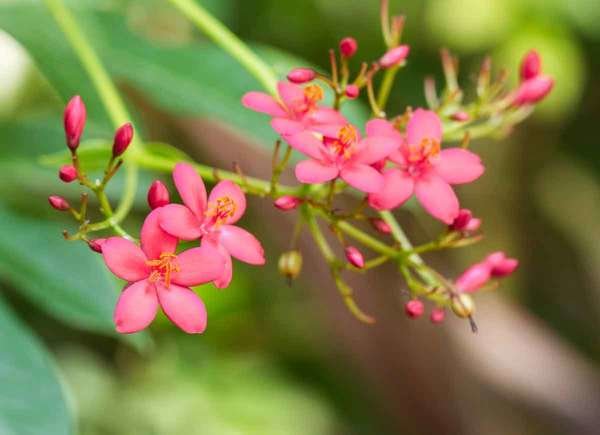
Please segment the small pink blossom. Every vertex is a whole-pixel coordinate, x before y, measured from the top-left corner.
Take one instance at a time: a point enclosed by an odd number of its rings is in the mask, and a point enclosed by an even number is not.
[[[69,183],[77,179],[78,174],[76,168],[72,165],[63,165],[59,170],[59,177],[63,182],[68,183]]]
[[[384,179],[382,174],[371,166],[397,150],[401,142],[389,136],[372,134],[372,125],[380,120],[376,120],[367,122],[367,137],[362,140],[357,129],[351,124],[321,127],[321,133],[317,134],[307,131],[288,136],[284,136],[290,146],[307,155],[311,159],[302,161],[296,165],[295,173],[298,180],[303,183],[321,183],[333,180],[339,177],[353,187],[363,192],[377,192],[383,187]]]
[[[481,220],[477,218],[474,218],[470,210],[466,209],[460,209],[458,214],[451,225],[449,226],[452,230],[466,233],[470,233],[474,232],[478,230],[481,224]]]
[[[435,324],[438,324],[443,322],[445,318],[446,311],[444,308],[436,307],[431,311],[430,316],[430,321]]]
[[[422,316],[424,312],[424,306],[423,302],[417,299],[409,300],[405,305],[405,312],[408,317],[412,319],[418,318]]]
[[[369,221],[372,227],[377,231],[383,234],[389,234],[392,232],[391,228],[388,223],[381,219],[377,218],[370,218]]]
[[[126,150],[129,146],[133,138],[134,131],[131,123],[126,123],[119,127],[115,133],[112,151],[113,157],[118,157],[122,155]]]
[[[538,52],[532,49],[523,57],[520,68],[520,76],[522,81],[530,79],[540,74],[541,70],[541,58]]]
[[[278,85],[279,101],[266,93],[258,92],[250,92],[245,94],[242,99],[242,104],[249,109],[272,116],[271,125],[276,132],[283,135],[295,134],[306,129],[310,129],[314,126],[326,124],[346,124],[345,118],[337,111],[330,108],[319,106],[319,102],[323,99],[324,95],[323,89],[314,83],[305,87],[282,80]]]
[[[170,203],[170,197],[169,192],[166,186],[159,180],[155,180],[151,185],[148,190],[147,195],[147,201],[149,206],[152,210],[157,208],[162,207]]]
[[[309,68],[295,68],[288,73],[287,78],[290,82],[297,84],[303,84],[311,81],[315,79],[317,73],[313,69]]]
[[[97,253],[102,253],[102,246],[107,239],[103,238],[99,238],[91,240],[88,243],[89,248],[93,251]]]
[[[554,84],[553,78],[542,73],[541,64],[541,58],[535,50],[530,50],[524,57],[521,64],[520,74],[521,82],[518,88],[512,93],[512,102],[513,106],[520,106],[533,104],[539,102],[548,95],[553,88]]]
[[[451,185],[469,183],[480,177],[484,173],[484,168],[479,157],[470,151],[460,148],[441,149],[442,125],[437,113],[419,108],[413,114],[407,125],[405,139],[398,152],[391,154],[390,159],[398,167],[385,171],[384,176],[384,187],[379,191],[369,195],[369,202],[372,207],[379,210],[392,209],[402,204],[414,194],[428,213],[450,226],[459,213],[459,203]]]
[[[518,259],[510,258],[506,257],[505,252],[499,251],[491,254],[484,260],[487,265],[491,267],[491,275],[494,277],[505,277],[511,274],[515,271],[519,264]]]
[[[213,245],[225,259],[225,267],[220,277],[214,279],[214,284],[221,289],[228,286],[232,278],[232,256],[243,262],[255,265],[261,265],[265,263],[264,251],[259,241],[251,234],[245,230],[233,224],[241,218],[246,208],[246,199],[244,194],[236,184],[228,180],[221,181],[213,189],[208,197],[203,181],[194,168],[186,163],[179,163],[174,167],[173,176],[175,185],[184,204],[170,204],[160,208],[160,224],[163,230],[175,237],[184,240],[194,240],[202,238],[202,245]]]
[[[302,203],[302,199],[294,196],[289,195],[285,195],[280,197],[274,201],[274,206],[279,209],[283,211],[287,211],[292,210],[298,207]]]
[[[86,108],[80,96],[76,95],[68,103],[64,111],[63,121],[67,144],[70,149],[74,150],[78,148],[85,125],[86,121]]]
[[[141,247],[122,237],[111,237],[101,244],[102,255],[108,268],[118,277],[128,282],[118,300],[114,314],[114,321],[118,332],[127,334],[137,332],[147,327],[153,320],[160,306],[169,319],[186,333],[201,333],[205,330],[207,322],[206,310],[203,302],[189,287],[200,285],[218,278],[222,275],[225,264],[224,258],[214,246],[209,244],[187,250],[177,254],[175,252],[178,240],[161,229],[159,223],[160,208],[148,214],[141,231]]]
[[[456,281],[456,287],[462,292],[471,293],[477,291],[491,280],[491,268],[485,261],[480,263],[477,263],[469,267]]]
[[[60,196],[56,195],[52,195],[48,197],[48,200],[51,206],[55,209],[59,211],[66,211],[70,209],[70,205],[66,199]]]
[[[340,41],[339,48],[342,56],[346,58],[350,58],[354,56],[358,48],[357,42],[354,38],[350,37],[345,37]]]
[[[356,247],[352,246],[345,247],[345,255],[348,262],[359,269],[364,267],[365,263],[364,258],[362,254]]]
[[[346,97],[350,99],[355,99],[359,96],[360,92],[359,86],[352,84],[346,86],[345,93]]]
[[[400,45],[389,50],[383,55],[379,61],[379,65],[383,68],[389,68],[400,64],[405,61],[408,56],[411,48],[407,45]]]

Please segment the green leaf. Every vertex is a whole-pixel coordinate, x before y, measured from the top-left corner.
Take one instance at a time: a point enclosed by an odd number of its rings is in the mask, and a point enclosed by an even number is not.
[[[0,274],[33,302],[51,314],[56,316],[75,326],[93,331],[113,334],[112,313],[119,289],[115,280],[105,267],[100,256],[93,253],[82,243],[67,242],[62,237],[61,232],[63,228],[60,224],[22,216],[11,211],[0,203],[0,227],[5,230],[0,233]]]
[[[0,433],[8,435],[63,435],[73,433],[71,421],[65,399],[65,395],[57,378],[51,358],[43,347],[34,337],[15,317],[11,311],[0,298],[0,359],[0,383],[2,390],[0,397]]]

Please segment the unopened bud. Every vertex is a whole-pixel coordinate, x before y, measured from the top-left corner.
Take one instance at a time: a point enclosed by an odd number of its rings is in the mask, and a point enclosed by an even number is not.
[[[274,206],[279,209],[283,211],[287,211],[292,210],[298,207],[302,203],[302,199],[294,196],[289,195],[285,195],[280,197],[274,201]]]
[[[147,201],[151,209],[155,209],[166,205],[170,203],[170,197],[169,192],[166,186],[159,180],[155,180],[150,186],[147,193]]]
[[[364,258],[362,254],[356,247],[352,246],[345,247],[345,256],[349,263],[358,268],[363,268],[365,263]]]
[[[297,84],[301,84],[309,82],[315,79],[317,73],[313,69],[307,68],[296,68],[288,73],[287,78],[290,82]]]
[[[421,301],[417,299],[409,300],[405,305],[405,312],[408,317],[414,319],[421,317],[424,312],[424,305]]]
[[[384,220],[377,218],[370,218],[369,221],[373,228],[379,232],[383,234],[390,234],[391,232],[391,227]]]
[[[451,307],[453,312],[459,317],[464,318],[468,318],[474,313],[475,309],[475,305],[473,300],[471,296],[467,294],[459,294],[452,299],[452,303]]]
[[[64,111],[63,119],[67,145],[71,150],[75,150],[79,145],[86,121],[86,108],[80,96],[76,95],[68,103]]]
[[[451,229],[458,231],[462,231],[467,225],[472,218],[472,214],[470,210],[466,209],[460,209],[458,214],[451,225],[450,224]]]
[[[341,53],[343,57],[348,58],[353,57],[356,52],[358,48],[357,42],[354,38],[350,37],[345,37],[340,41],[339,48]]]
[[[351,84],[347,86],[346,85],[345,93],[346,97],[350,99],[354,99],[358,97],[360,93],[360,90],[358,86]]]
[[[99,239],[90,240],[88,243],[89,248],[93,251],[98,253],[102,253],[102,244],[107,240],[103,238],[97,238]]]
[[[50,195],[52,196],[49,196],[48,200],[51,206],[55,209],[61,211],[66,211],[70,209],[70,205],[66,199],[60,196],[54,195]]]
[[[521,84],[517,90],[513,102],[513,106],[519,106],[537,103],[548,95],[554,86],[554,80],[550,77],[546,75],[539,75],[521,83]]]
[[[476,231],[480,228],[482,220],[478,218],[472,218],[465,227],[464,231],[472,233]]]
[[[130,144],[132,140],[134,132],[131,123],[126,123],[118,128],[115,133],[112,152],[113,157],[118,157],[124,153]]]
[[[518,260],[513,258],[508,258],[503,252],[499,251],[491,254],[485,259],[485,263],[491,268],[491,275],[494,277],[505,277],[511,274],[515,271],[519,264]]]
[[[408,56],[411,48],[407,45],[401,45],[387,51],[381,58],[379,61],[380,66],[383,68],[389,68],[397,65],[403,62]]]
[[[528,80],[532,78],[537,76],[541,71],[541,58],[536,50],[530,50],[523,58],[521,63],[520,70],[520,76],[522,81]]]
[[[456,287],[463,292],[469,293],[474,292],[486,284],[491,279],[491,267],[485,262],[477,263],[468,268],[456,281]]]
[[[280,273],[286,277],[291,280],[296,278],[300,274],[302,267],[303,260],[302,256],[300,252],[296,250],[292,250],[284,253],[280,256],[278,263],[278,268]]]
[[[461,111],[457,111],[459,112],[456,112],[451,115],[451,119],[458,122],[465,122],[469,120],[470,118],[469,114],[467,112]]]
[[[77,172],[76,168],[72,165],[63,165],[59,170],[59,177],[63,182],[68,183],[72,182],[73,181],[77,178]]]
[[[444,308],[441,308],[437,307],[432,310],[430,314],[430,321],[435,324],[438,324],[443,322],[444,321],[446,312]]]

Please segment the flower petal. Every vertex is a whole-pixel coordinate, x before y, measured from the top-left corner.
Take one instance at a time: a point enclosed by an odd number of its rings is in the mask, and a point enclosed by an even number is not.
[[[222,180],[212,190],[209,196],[209,203],[213,204],[217,202],[218,199],[223,198],[228,198],[233,201],[235,208],[232,215],[223,221],[223,223],[230,224],[237,222],[243,215],[246,209],[246,199],[244,194],[238,185],[229,180]]]
[[[303,87],[290,83],[287,81],[279,81],[277,85],[279,95],[287,108],[293,110],[296,105],[304,102],[304,91]]]
[[[214,245],[209,243],[203,243],[200,247],[189,249],[184,251],[177,255],[177,263],[179,271],[171,275],[171,282],[185,287],[200,285],[217,279],[223,274],[225,259]]]
[[[281,118],[274,118],[271,122],[271,126],[278,134],[283,135],[290,135],[301,132],[305,129],[304,125],[299,121],[291,120],[287,118],[279,117]]]
[[[415,193],[419,201],[426,211],[434,217],[449,225],[452,223],[459,213],[459,202],[451,186],[443,179],[432,171],[430,171],[415,182]]]
[[[205,306],[203,302],[198,295],[188,288],[172,284],[168,288],[159,282],[156,284],[159,302],[164,312],[172,322],[185,332],[192,334],[205,332],[207,323],[207,314]]]
[[[417,109],[413,114],[408,123],[406,128],[407,142],[410,144],[420,144],[423,139],[432,139],[441,142],[442,134],[442,125],[438,116],[435,112],[421,109]]]
[[[434,168],[436,173],[444,179],[447,183],[454,184],[459,184],[472,182],[481,176],[485,169],[479,156],[467,150],[460,148],[449,148],[441,151],[438,161]]]
[[[398,149],[401,144],[400,141],[391,137],[379,136],[371,136],[373,137],[368,137],[361,141],[358,147],[361,150],[355,155],[354,160],[361,163],[372,164],[377,162],[385,158]]]
[[[201,222],[198,218],[188,207],[178,204],[170,204],[159,209],[160,212],[159,217],[160,226],[164,231],[173,236],[183,240],[194,240],[200,238],[202,234],[201,227]]]
[[[384,184],[384,178],[382,174],[372,167],[364,164],[353,164],[349,165],[345,165],[341,170],[340,174],[341,178],[353,187],[361,191],[368,193],[380,191]]]
[[[334,124],[343,125],[349,123],[346,119],[340,112],[330,108],[319,108],[314,111],[310,113],[308,121],[311,123],[322,124]]]
[[[102,245],[102,254],[106,264],[113,274],[120,278],[129,282],[133,282],[145,279],[149,275],[150,270],[146,263],[147,259],[142,249],[132,242],[122,237],[110,237]]]
[[[371,120],[366,123],[366,130],[367,136],[378,136],[393,137],[402,140],[402,136],[400,132],[394,128],[394,126],[388,121],[380,118],[376,118]]]
[[[160,217],[163,211],[163,208],[158,208],[149,213],[144,222],[141,231],[141,247],[148,259],[158,259],[162,253],[174,253],[177,247],[178,239],[172,235],[164,231],[160,225]]]
[[[322,142],[312,133],[305,130],[305,131],[284,137],[287,143],[293,148],[312,158],[317,159],[322,158],[323,154],[322,155],[323,146]]]
[[[261,265],[265,264],[264,250],[258,240],[249,232],[239,227],[231,225],[224,225],[220,228],[219,237],[219,243],[234,257],[241,261],[255,265]]]
[[[295,168],[295,175],[298,180],[303,183],[322,183],[334,179],[339,175],[339,171],[335,165],[331,164],[332,165],[325,164],[319,161],[310,159],[311,160],[305,160],[298,163]]]
[[[138,332],[146,328],[154,320],[158,306],[158,301],[154,285],[143,279],[125,287],[123,291],[120,295],[116,305],[113,317],[116,329],[120,333],[126,334]]]
[[[221,276],[217,279],[212,282],[217,288],[222,289],[228,287],[231,282],[232,278],[233,270],[232,260],[231,256],[225,247],[221,245],[218,241],[218,235],[214,232],[209,238],[205,239],[205,243],[212,243],[216,247],[223,258],[225,262],[223,272]]]
[[[380,191],[370,194],[368,198],[370,206],[378,210],[389,210],[398,207],[411,197],[414,191],[414,180],[405,172],[398,169],[390,169],[384,173],[384,186]]]
[[[184,163],[177,163],[173,171],[173,179],[180,196],[186,206],[200,219],[203,217],[206,206],[206,189],[202,179],[196,170],[190,164]]]
[[[247,92],[242,98],[242,103],[246,108],[275,117],[286,116],[286,112],[275,99],[266,93],[258,92]]]

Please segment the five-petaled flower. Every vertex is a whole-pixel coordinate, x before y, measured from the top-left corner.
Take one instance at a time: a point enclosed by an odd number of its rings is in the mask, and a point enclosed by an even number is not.
[[[384,186],[384,177],[380,172],[371,166],[385,158],[395,151],[400,145],[400,141],[390,135],[380,135],[371,127],[379,121],[375,120],[367,123],[367,136],[362,139],[356,127],[350,124],[339,126],[319,126],[320,133],[305,131],[291,135],[284,136],[290,146],[307,155],[310,159],[299,162],[296,167],[295,172],[297,179],[303,183],[321,183],[333,180],[339,177],[353,187],[364,192],[378,192]]]
[[[479,157],[466,149],[458,148],[441,149],[442,129],[441,121],[435,112],[419,109],[414,112],[407,125],[406,137],[398,152],[391,154],[389,159],[396,164],[395,168],[387,170],[384,174],[385,182],[381,190],[368,196],[371,207],[381,210],[392,209],[402,204],[414,194],[428,213],[447,224],[451,224],[459,213],[459,203],[451,185],[472,182],[483,174],[484,168]],[[381,122],[380,128],[386,128]]]
[[[207,322],[207,313],[203,302],[189,287],[207,283],[222,276],[226,261],[212,244],[208,244],[176,254],[177,238],[166,233],[160,228],[158,216],[160,209],[156,209],[148,215],[141,229],[141,247],[123,237],[111,237],[102,243],[102,255],[109,269],[118,277],[128,282],[118,300],[114,314],[114,320],[118,333],[134,333],[146,328],[154,319],[159,306],[173,323],[187,333],[201,333],[205,330]]]
[[[284,81],[279,81],[278,86],[279,101],[267,94],[260,92],[250,92],[245,94],[242,99],[242,104],[246,107],[258,112],[264,113],[273,117],[271,125],[276,132],[283,135],[293,134],[312,127],[325,124],[345,124],[345,118],[336,110],[318,105],[325,95],[320,85],[312,84],[305,87]]]
[[[173,236],[183,240],[191,240],[202,239],[202,246],[210,245],[219,251],[225,262],[225,266],[220,276],[214,278],[214,284],[220,288],[227,287],[232,279],[232,256],[243,262],[255,265],[265,264],[264,251],[260,243],[252,234],[237,226],[231,225],[238,221],[244,213],[246,208],[246,202],[245,195],[235,183],[225,180],[218,183],[213,189],[208,197],[203,181],[194,168],[186,163],[178,163],[175,167],[173,173],[174,182],[184,204],[170,204],[157,209],[160,213],[160,225],[162,229]]]

